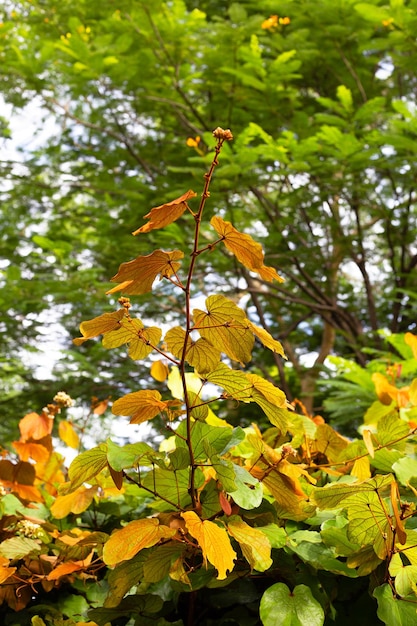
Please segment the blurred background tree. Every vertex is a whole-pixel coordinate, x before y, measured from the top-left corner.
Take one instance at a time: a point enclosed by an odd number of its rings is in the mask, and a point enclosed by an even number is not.
[[[289,360],[285,365],[259,348],[252,365],[280,385],[290,398],[301,398],[309,410],[321,409],[322,395],[316,390],[319,376],[327,377],[323,364],[330,354],[354,360],[363,368],[374,351],[384,349],[381,331],[402,332],[416,330],[417,256],[416,192],[417,114],[416,106],[417,2],[402,0],[359,2],[355,0],[221,1],[98,0],[70,1],[18,0],[4,4],[0,36],[1,95],[6,113],[0,121],[3,148],[1,160],[0,359],[2,426],[6,440],[25,411],[42,407],[59,388],[88,404],[92,396],[104,399],[147,385],[148,371],[108,352],[97,343],[74,349],[71,343],[80,322],[103,312],[104,293],[120,263],[156,248],[184,247],[191,237],[185,219],[145,239],[130,237],[151,207],[175,198],[191,187],[198,192],[213,143],[211,132],[216,126],[231,127],[236,141],[225,149],[212,189],[211,208],[263,243],[267,264],[275,267],[287,282],[271,286],[235,267],[230,271],[230,260],[215,253],[196,281],[195,297],[220,289],[246,306],[249,315],[283,342]],[[139,301],[142,319],[172,320],[180,308],[168,289],[161,284],[158,310],[144,297]],[[16,154],[12,149],[26,119],[34,138]],[[115,298],[109,298],[108,311],[117,306]],[[38,368],[47,361],[53,371]]]

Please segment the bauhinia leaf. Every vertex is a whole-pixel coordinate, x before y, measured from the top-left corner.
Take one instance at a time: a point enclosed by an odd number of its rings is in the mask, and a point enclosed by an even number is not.
[[[240,546],[244,556],[249,563],[252,569],[262,572],[267,570],[272,565],[271,552],[271,545],[269,540],[265,534],[260,530],[252,527],[247,524],[238,516],[232,516],[228,521],[227,525],[229,534],[236,539]]]
[[[180,218],[188,207],[187,200],[196,197],[197,195],[194,191],[190,190],[181,196],[172,201],[151,209],[152,210],[143,217],[148,220],[150,221],[132,233],[134,235],[148,232],[154,229],[162,228]]]
[[[373,478],[360,483],[346,484],[348,483],[336,483],[320,488],[315,489],[312,496],[320,509],[327,509],[337,508],[344,505],[342,500],[360,492],[373,492],[377,490],[385,490],[390,488],[393,477],[391,473],[386,475],[379,475]]]
[[[80,326],[80,331],[83,336],[79,338],[75,338],[73,342],[76,346],[80,345],[89,339],[116,329],[120,327],[120,322],[126,313],[125,309],[118,309],[120,310],[110,313],[105,313],[93,319],[82,322]]]
[[[194,328],[205,339],[212,345],[232,359],[241,363],[245,363],[251,360],[251,353],[254,343],[254,336],[248,325],[244,311],[232,301],[222,295],[215,295],[207,297],[206,301],[207,313],[196,308],[193,312]]]
[[[264,346],[286,358],[282,345],[279,341],[275,340],[269,332],[262,328],[254,324],[249,320],[247,320],[248,326]]]
[[[185,521],[188,532],[198,543],[202,551],[204,560],[210,562],[218,571],[217,579],[222,580],[226,579],[228,571],[232,571],[234,567],[234,561],[237,556],[231,545],[230,540],[225,529],[208,520],[202,521],[194,511],[188,511],[180,514]]]
[[[175,535],[177,531],[166,526],[159,525],[159,519],[153,518],[144,518],[146,519],[135,520],[129,523],[123,528],[114,532],[104,546],[103,551],[103,559],[106,564],[111,566],[132,558],[142,549],[151,547],[159,542],[162,538],[169,538]]]
[[[169,369],[166,363],[162,360],[158,360],[153,362],[150,369],[150,373],[153,378],[159,382],[164,382],[167,378],[169,373]]]
[[[168,408],[169,403],[161,400],[161,394],[155,390],[140,390],[140,391],[127,394],[114,402],[112,409],[112,413],[116,415],[122,415],[131,416],[130,423],[134,423],[139,424],[151,419],[157,415],[162,411]]]
[[[348,532],[348,536],[350,540],[361,545],[372,545],[375,552],[379,558],[385,559],[392,545],[392,524],[382,500],[375,491],[363,491],[347,498],[343,504],[346,507],[349,521]]]
[[[201,373],[209,372],[214,369],[220,360],[220,350],[212,345],[205,338],[200,338],[195,342],[188,336],[185,353],[185,360],[197,370]],[[184,348],[186,334],[183,328],[178,326],[170,329],[165,336],[165,341],[170,352],[176,357],[181,360]]]
[[[252,392],[253,386],[248,379],[246,374],[240,370],[235,370],[220,362],[216,369],[206,375],[204,379],[222,388],[231,396],[237,400],[245,402],[252,402]]]
[[[71,484],[70,488],[72,492],[77,489],[85,482],[89,482],[93,478],[97,476],[107,465],[107,447],[104,443],[77,456],[72,462],[69,468],[68,473]]]
[[[182,251],[178,250],[167,252],[161,250],[157,250],[146,256],[141,256],[131,261],[121,264],[118,272],[110,281],[121,283],[105,293],[109,294],[122,290],[125,294],[132,295],[140,295],[151,291],[153,283],[158,275],[162,278],[169,278],[175,274],[180,266],[178,260],[183,258],[184,254]]]
[[[219,216],[213,216],[210,222],[213,227],[222,239],[227,249],[234,254],[239,261],[248,269],[257,273],[265,280],[269,282],[275,280],[283,283],[284,279],[278,275],[275,269],[264,265],[264,253],[261,244],[255,242],[251,236],[240,232],[229,222],[225,221]]]
[[[137,319],[125,318],[120,324],[120,328],[109,333],[104,336],[102,343],[105,348],[115,348],[125,344],[129,344],[129,349],[128,354],[133,360],[146,358],[152,351],[154,346],[158,344],[161,338],[162,332],[160,328],[156,327],[150,327],[145,329],[141,320]]]
[[[58,495],[51,507],[50,510],[53,516],[57,519],[62,519],[71,513],[79,514],[85,511],[91,503],[98,490],[98,486],[89,487],[89,488],[82,486],[71,493],[66,495]]]

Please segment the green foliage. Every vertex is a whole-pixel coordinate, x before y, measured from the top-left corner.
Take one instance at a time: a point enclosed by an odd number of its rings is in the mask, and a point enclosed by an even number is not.
[[[118,350],[127,343],[129,361],[144,360],[160,390],[148,388],[126,393],[112,403],[112,414],[130,417],[130,424],[141,424],[160,416],[166,435],[157,447],[140,441],[123,445],[110,439],[83,451],[76,425],[70,418],[72,399],[61,391],[40,413],[30,412],[19,422],[20,439],[13,444],[16,453],[0,460],[0,595],[6,623],[13,624],[17,610],[21,624],[40,626],[130,624],[243,624],[323,626],[334,621],[342,624],[367,612],[369,624],[412,624],[417,613],[416,489],[417,337],[411,333],[389,337],[399,356],[373,360],[367,371],[348,361],[339,361],[352,385],[365,387],[372,397],[360,428],[361,437],[349,441],[319,417],[310,416],[300,402],[290,404],[282,391],[268,380],[245,370],[257,337],[267,349],[285,357],[281,343],[248,319],[239,302],[215,293],[205,299],[206,310],[193,307],[191,288],[202,256],[218,254],[223,244],[247,270],[263,275],[265,281],[282,281],[274,269],[264,265],[263,250],[251,236],[212,218],[214,235],[209,245],[200,245],[213,175],[224,146],[233,139],[230,130],[215,129],[215,147],[197,206],[187,203],[198,195],[191,191],[153,209],[145,216],[149,221],[134,234],[167,227],[181,218],[195,223],[192,244],[178,254],[160,250],[121,264],[113,289],[143,299],[157,277],[183,298],[183,317],[169,328],[147,327],[133,313],[133,302],[122,294],[118,308],[81,323],[77,347],[101,335],[108,350]],[[215,408],[233,403],[260,407],[269,426],[264,431],[254,422],[248,428],[234,427],[216,414]],[[64,445],[79,450],[68,469],[53,443],[57,433]],[[106,406],[92,405],[93,415],[99,416]],[[351,101],[341,92],[347,106]]]

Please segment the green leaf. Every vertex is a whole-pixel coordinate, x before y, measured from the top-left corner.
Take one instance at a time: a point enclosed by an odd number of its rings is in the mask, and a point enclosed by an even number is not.
[[[100,444],[100,445],[88,451],[82,453],[73,460],[69,468],[68,473],[71,483],[70,487],[71,491],[75,490],[85,482],[89,482],[99,474],[107,465],[107,444]]]
[[[231,494],[234,501],[237,505],[246,510],[256,508],[261,504],[263,496],[263,491],[262,484],[245,469],[244,467],[234,464],[234,480],[236,488]]]
[[[319,602],[313,596],[310,589],[305,585],[297,585],[292,592],[284,583],[276,583],[267,589],[262,596],[260,606],[260,616],[263,626],[323,626],[324,622],[324,612]]]
[[[417,614],[414,595],[407,600],[394,598],[390,585],[384,584],[375,588],[372,595],[377,599],[378,605],[377,615],[382,622],[387,626],[415,626]]]
[[[108,580],[109,586],[109,592],[104,606],[109,608],[118,606],[120,602],[133,586],[137,584],[143,577],[143,566],[148,557],[146,550],[131,559],[122,563],[109,572]]]
[[[362,491],[349,497],[344,503],[347,508],[349,523],[348,532],[348,536],[350,540],[362,546],[367,545],[372,545],[378,557],[382,559],[386,558],[392,544],[392,528],[391,521],[388,516],[388,511],[383,505],[380,498],[375,491]]]
[[[348,484],[344,483],[338,483],[315,489],[312,496],[317,505],[322,509],[330,509],[339,507],[345,498],[360,492],[373,492],[376,490],[387,489],[390,485],[392,481],[392,475],[385,475],[383,476],[376,476],[375,478],[359,483]]]
[[[358,12],[360,16],[367,20],[371,22],[376,22],[382,25],[382,22],[390,18],[390,14],[385,8],[379,7],[369,3],[359,3],[354,5],[354,9]]]
[[[25,537],[15,536],[1,542],[0,547],[0,556],[7,558],[11,560],[20,559],[25,557],[32,553],[39,553],[41,549],[41,542]]]
[[[124,469],[136,467],[139,465],[149,465],[153,457],[158,455],[146,442],[140,442],[132,444],[127,444],[123,446],[120,446],[107,439],[107,459],[110,466],[116,471],[121,471]]]
[[[177,543],[167,543],[147,552],[147,557],[144,563],[143,568],[144,581],[147,583],[154,583],[158,582],[168,575],[172,564],[185,550],[185,546]]]
[[[403,456],[393,464],[392,469],[400,483],[406,486],[410,482],[414,483],[413,479],[417,478],[417,460],[413,458],[407,456]]]

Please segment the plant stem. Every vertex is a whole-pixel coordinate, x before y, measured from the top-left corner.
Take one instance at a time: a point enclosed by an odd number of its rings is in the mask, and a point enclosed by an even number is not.
[[[191,498],[193,509],[197,508],[198,501],[197,492],[195,486],[195,473],[197,466],[195,462],[191,436],[192,436],[192,421],[191,412],[192,408],[190,404],[185,373],[185,367],[187,348],[190,335],[193,327],[191,319],[191,306],[190,297],[192,281],[197,258],[200,253],[199,248],[199,241],[201,221],[206,201],[210,194],[209,189],[215,167],[218,165],[218,156],[226,137],[219,137],[215,149],[215,154],[212,162],[209,171],[204,174],[205,182],[198,210],[194,217],[195,222],[194,245],[191,255],[191,260],[188,272],[187,282],[184,290],[185,294],[186,322],[186,329],[181,360],[179,365],[179,369],[181,378],[186,409],[187,437],[186,437],[190,458],[189,494]]]

